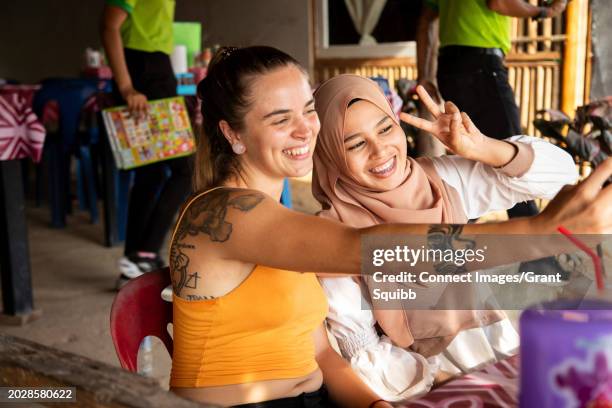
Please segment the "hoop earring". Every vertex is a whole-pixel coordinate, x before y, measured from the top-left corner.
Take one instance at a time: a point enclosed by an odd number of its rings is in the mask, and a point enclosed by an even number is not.
[[[237,143],[232,144],[232,149],[235,154],[239,155],[243,154],[246,150],[246,148],[244,144],[240,142],[235,142]]]

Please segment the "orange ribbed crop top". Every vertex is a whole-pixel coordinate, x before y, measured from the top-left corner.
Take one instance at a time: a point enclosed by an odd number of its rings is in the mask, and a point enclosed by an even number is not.
[[[199,387],[235,384],[268,380],[295,378],[307,375],[317,369],[313,337],[313,331],[321,325],[327,314],[327,299],[315,275],[281,270],[258,265],[240,285],[225,295],[211,300],[188,301],[173,295],[173,333],[174,345],[170,387]]]

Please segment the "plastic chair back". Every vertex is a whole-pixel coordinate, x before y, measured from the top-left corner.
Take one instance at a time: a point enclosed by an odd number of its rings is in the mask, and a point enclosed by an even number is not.
[[[172,323],[172,303],[164,301],[161,297],[162,290],[170,284],[169,268],[166,268],[147,273],[128,282],[119,292],[116,296],[111,309],[110,321],[112,338],[120,363],[123,368],[133,372],[137,372],[137,356],[141,341],[147,336],[155,336],[163,341],[171,357],[173,350],[173,342],[167,330],[168,323]]]

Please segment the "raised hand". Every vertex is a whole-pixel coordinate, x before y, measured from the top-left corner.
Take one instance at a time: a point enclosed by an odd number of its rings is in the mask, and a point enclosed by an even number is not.
[[[426,120],[406,113],[400,113],[400,119],[405,122],[420,129],[430,133],[444,144],[450,151],[463,157],[475,160],[479,160],[482,156],[481,152],[484,141],[488,138],[482,134],[469,118],[467,114],[460,112],[456,105],[448,101],[441,107],[436,104],[424,87],[418,85],[417,93],[426,107],[433,117],[433,121]]]
[[[500,167],[510,162],[517,152],[516,148],[509,143],[493,139],[482,134],[466,113],[460,112],[456,105],[448,101],[440,108],[422,86],[417,86],[417,93],[433,117],[433,121],[416,117],[406,113],[400,113],[400,119],[409,124],[430,133],[439,140],[452,152],[465,158],[476,161],[495,167]]]

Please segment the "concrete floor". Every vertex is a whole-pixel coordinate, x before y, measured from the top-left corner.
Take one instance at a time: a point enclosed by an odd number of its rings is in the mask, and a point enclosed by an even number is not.
[[[87,213],[81,213],[68,217],[68,226],[64,229],[49,229],[49,210],[44,208],[27,208],[28,226],[35,308],[42,310],[42,318],[21,327],[0,326],[0,331],[113,365],[119,366],[110,335],[109,320],[111,305],[116,294],[114,287],[117,276],[116,263],[122,252],[121,247],[109,248],[103,247],[103,229],[101,223],[94,225],[90,223]],[[168,382],[169,358],[161,347],[156,347],[155,360],[160,362],[154,374],[163,384]]]

